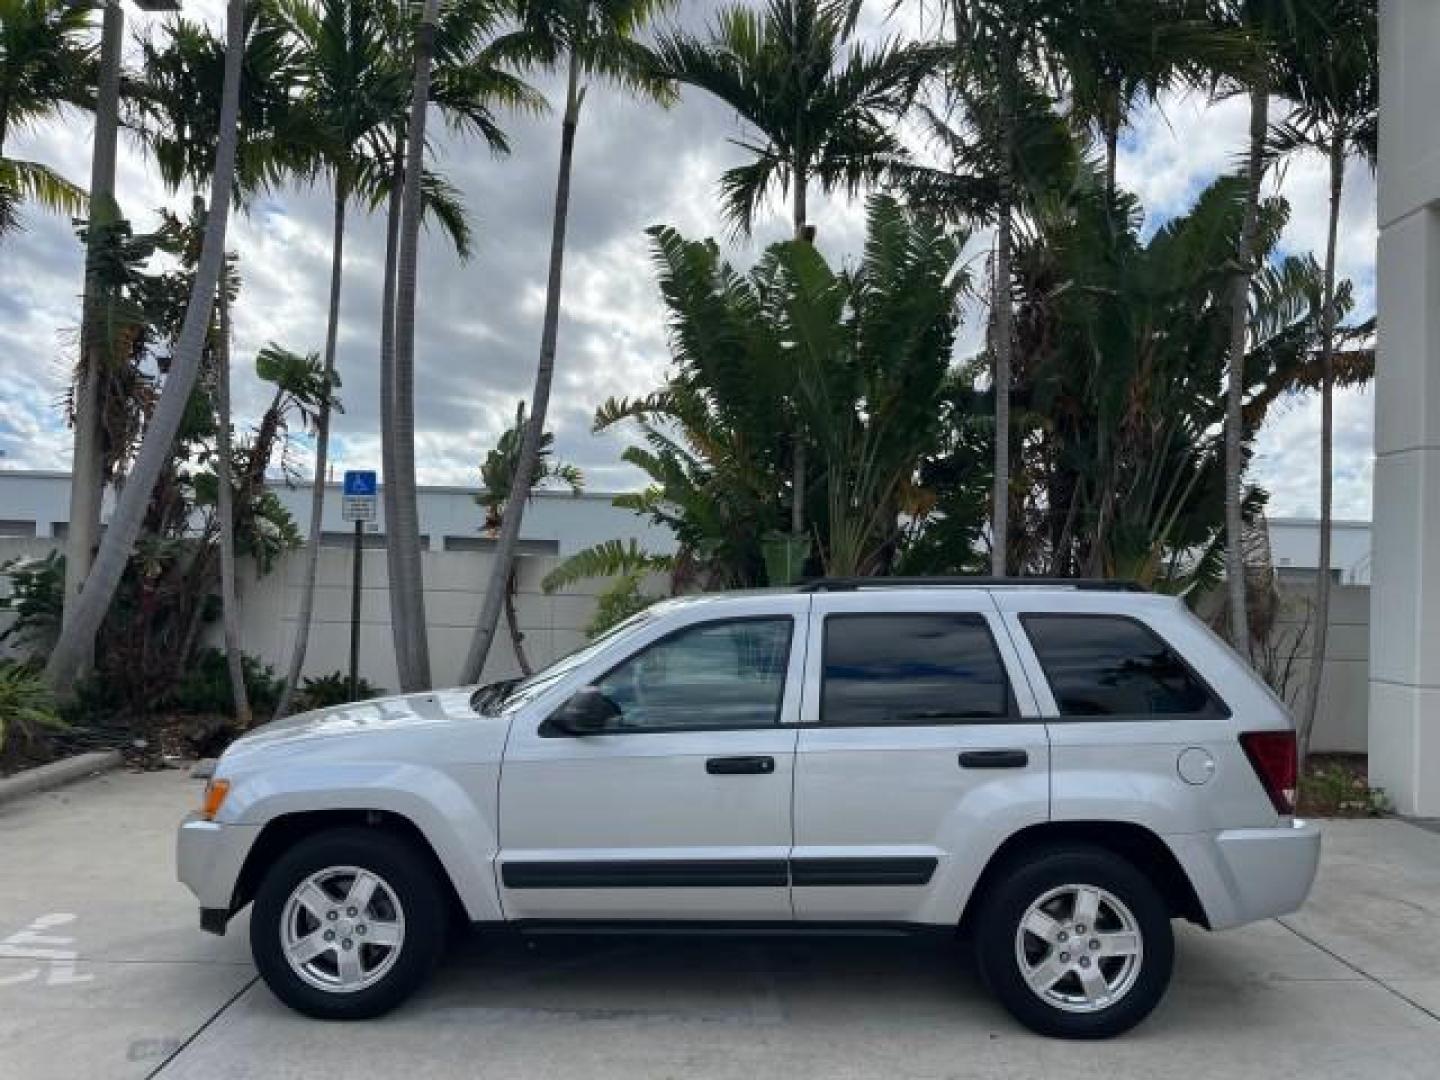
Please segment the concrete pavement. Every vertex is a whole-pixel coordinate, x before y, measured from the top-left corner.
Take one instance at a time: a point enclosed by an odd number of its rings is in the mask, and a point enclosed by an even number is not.
[[[344,1075],[427,1077],[769,1077],[1144,1078],[1434,1080],[1440,1067],[1440,836],[1395,820],[1327,823],[1322,876],[1309,906],[1294,916],[1218,935],[1180,926],[1176,981],[1156,1016],[1129,1035],[1104,1044],[1057,1043],[1029,1035],[987,997],[959,950],[908,940],[793,941],[545,939],[530,943],[471,936],[423,992],[393,1016],[362,1024],[322,1024],[289,1013],[254,978],[242,915],[223,940],[198,932],[193,900],[173,879],[173,827],[199,796],[199,784],[179,772],[147,775],[116,773],[0,807],[0,1078],[269,1078]]]

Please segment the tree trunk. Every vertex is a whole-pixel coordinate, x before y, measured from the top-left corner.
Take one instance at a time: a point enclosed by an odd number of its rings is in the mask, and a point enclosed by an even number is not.
[[[217,506],[221,576],[222,617],[228,668],[237,723],[241,730],[249,730],[253,722],[243,672],[243,650],[236,580],[235,524],[231,437],[230,360],[230,325],[228,285],[223,279],[216,301],[219,315],[216,381],[218,414]]]
[[[200,255],[183,324],[159,400],[88,577],[46,665],[46,679],[53,688],[68,690],[92,646],[138,538],[154,487],[169,460],[198,375],[225,256],[225,242],[238,138],[237,122],[244,35],[244,0],[230,0],[227,11],[227,34],[220,117],[210,203]]]
[[[1013,322],[1011,276],[1011,254],[1014,187],[1012,166],[1013,118],[1008,100],[1002,104],[1001,137],[1000,201],[997,224],[993,290],[995,425],[994,472],[992,500],[991,573],[997,577],[1006,576],[1008,568],[1010,461],[1010,388],[1013,364]]]
[[[348,195],[347,177],[342,169],[337,171],[334,184],[332,244],[332,259],[323,372],[325,381],[325,393],[316,416],[316,457],[312,485],[309,533],[305,550],[305,562],[289,666],[273,719],[281,719],[288,714],[302,673],[308,646],[308,635],[313,617],[315,593],[322,536],[327,473],[329,432],[333,391],[343,267],[346,202]]]
[[[1116,172],[1118,155],[1119,123],[1118,118],[1111,117],[1106,119],[1104,132],[1105,150],[1105,174],[1104,178],[1107,204],[1107,213],[1116,193]]]
[[[569,61],[568,81],[554,209],[552,240],[541,348],[531,405],[502,522],[481,614],[461,674],[461,683],[479,682],[493,639],[514,560],[527,497],[538,460],[541,436],[545,422],[556,353],[563,272],[563,262],[574,144],[583,94],[578,88],[579,66],[572,50]]]
[[[1244,364],[1247,342],[1249,292],[1256,254],[1254,249],[1258,223],[1258,205],[1263,172],[1263,148],[1267,129],[1268,93],[1263,88],[1251,91],[1250,141],[1246,177],[1246,203],[1231,290],[1231,319],[1227,382],[1227,401],[1225,431],[1225,471],[1226,573],[1231,645],[1247,659],[1251,654],[1247,610],[1242,511]]]
[[[1331,563],[1333,496],[1333,409],[1335,317],[1334,304],[1337,233],[1343,191],[1345,134],[1342,128],[1333,132],[1330,150],[1330,203],[1324,273],[1321,351],[1322,376],[1321,395],[1320,530],[1318,571],[1315,594],[1315,618],[1312,636],[1311,661],[1298,728],[1298,759],[1302,767],[1308,754],[1318,710],[1327,646],[1331,582]]]
[[[397,670],[402,684],[415,681],[409,666],[408,642],[414,631],[406,621],[408,610],[398,590],[403,571],[398,567],[398,551],[392,541],[393,527],[397,514],[395,493],[396,487],[394,407],[395,345],[395,307],[398,242],[404,170],[398,155],[391,171],[391,189],[388,200],[381,324],[380,398],[383,514],[386,532],[386,554],[392,634]]]
[[[528,677],[534,672],[523,645],[524,636],[519,629],[515,603],[515,575],[513,571],[507,583],[504,612],[509,635],[517,663],[523,675]]]
[[[796,430],[793,436],[792,487],[792,506],[791,525],[792,533],[798,537],[805,534],[805,517],[804,502],[807,483],[807,449],[803,426],[800,420],[800,388],[797,383],[795,398],[796,412]],[[793,213],[794,237],[796,241],[804,241],[807,212],[807,192],[808,178],[802,165],[797,162],[794,172]]]
[[[394,520],[387,522],[387,543],[393,551],[390,592],[393,618],[398,607],[400,614],[399,645],[404,648],[405,662],[399,667],[402,687],[406,691],[429,689],[431,682],[414,464],[414,353],[418,236],[422,209],[421,190],[425,143],[425,124],[439,0],[426,0],[416,38],[414,86],[407,131],[407,144],[402,197],[396,289],[391,453],[394,475],[386,479],[393,487],[392,500]]]
[[[74,443],[66,543],[63,621],[69,621],[98,545],[104,482],[104,442],[102,428],[101,389],[108,348],[100,327],[100,288],[94,260],[99,226],[110,224],[120,216],[113,195],[116,162],[119,86],[124,15],[118,0],[109,0],[104,11],[90,190],[90,225],[87,236],[87,261],[80,341],[80,359],[74,395]],[[92,662],[93,640],[82,663],[82,669]]]

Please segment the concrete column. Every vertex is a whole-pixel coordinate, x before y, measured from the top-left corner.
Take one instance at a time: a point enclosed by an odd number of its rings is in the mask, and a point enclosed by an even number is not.
[[[1371,782],[1387,791],[1401,812],[1440,817],[1440,119],[1440,4],[1432,0],[1380,0],[1381,78],[1378,286],[1379,330],[1375,407],[1374,533],[1370,663],[1369,744]]]

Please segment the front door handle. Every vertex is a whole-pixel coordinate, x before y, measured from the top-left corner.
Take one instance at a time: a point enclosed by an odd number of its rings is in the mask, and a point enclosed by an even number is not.
[[[776,768],[774,758],[770,756],[737,756],[735,757],[719,757],[707,759],[706,766],[707,773],[714,775],[758,774],[772,774]]]
[[[1028,764],[1028,753],[1022,749],[997,749],[989,750],[966,751],[959,754],[959,764],[961,768],[974,769],[1025,768]]]

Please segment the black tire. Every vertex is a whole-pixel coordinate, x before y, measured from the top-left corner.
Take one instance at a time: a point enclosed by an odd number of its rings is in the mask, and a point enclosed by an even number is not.
[[[1068,846],[1034,851],[1010,863],[980,899],[974,943],[978,968],[988,987],[1015,1018],[1036,1033],[1053,1037],[1085,1039],[1107,1038],[1129,1030],[1148,1016],[1165,994],[1173,970],[1174,948],[1170,909],[1161,894],[1141,870],[1128,861],[1100,847]],[[1133,980],[1114,1003],[1089,1012],[1073,1012],[1040,996],[1026,981],[1017,952],[1017,933],[1030,906],[1051,891],[1071,885],[1092,886],[1106,891],[1128,909],[1139,931],[1143,948]],[[1077,973],[1054,985],[1062,991],[1080,992]],[[1039,946],[1045,956],[1043,943],[1027,938],[1029,947]],[[1106,961],[1112,973],[1117,969],[1116,961]],[[1061,946],[1053,946],[1057,960]]]
[[[315,1018],[344,1020],[376,1017],[398,1006],[424,982],[443,952],[447,926],[447,904],[430,863],[405,839],[377,829],[341,828],[307,837],[285,852],[262,878],[255,897],[250,924],[251,951],[256,967],[274,994],[293,1009]],[[306,878],[331,867],[356,867],[377,874],[394,893],[404,914],[404,932],[397,958],[376,982],[354,991],[326,990],[307,982],[292,968],[284,953],[283,924],[288,899]]]

